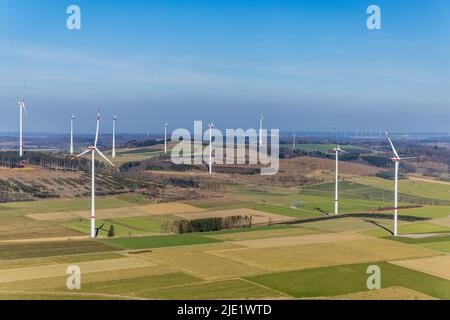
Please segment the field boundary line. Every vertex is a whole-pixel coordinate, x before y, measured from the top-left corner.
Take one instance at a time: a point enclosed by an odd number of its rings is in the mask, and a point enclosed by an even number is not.
[[[150,292],[154,292],[162,290],[168,290],[172,289],[188,287],[193,285],[197,285],[214,283],[218,283],[227,281],[232,280],[236,280],[239,278],[233,278],[217,280],[205,280],[195,277],[200,280],[202,280],[197,282],[186,283],[178,285],[169,286],[165,287],[157,288],[135,291],[133,292],[137,294],[139,293]]]
[[[251,284],[256,285],[265,289],[276,292],[281,295],[295,299],[296,298],[288,294],[270,287],[252,281],[244,278],[238,278],[244,281]]]
[[[236,277],[232,277],[232,278],[217,280],[204,280],[204,281],[188,283],[180,285],[168,286],[169,287],[156,288],[145,290],[135,291],[134,293],[138,295],[139,293],[152,292],[156,292],[162,290],[167,290],[192,286],[199,285],[217,283],[240,280],[247,283],[263,288],[267,290],[275,292],[282,295],[283,296],[293,298],[295,298],[287,294],[272,288],[256,283],[253,282],[244,278]]]
[[[61,292],[53,291],[45,292],[46,291],[39,292],[31,291],[11,290],[13,291],[0,290],[0,294],[22,294],[43,295],[64,295],[83,296],[106,297],[115,298],[121,298],[129,300],[149,300],[144,298],[138,297],[127,296],[111,294],[95,293],[70,292]]]

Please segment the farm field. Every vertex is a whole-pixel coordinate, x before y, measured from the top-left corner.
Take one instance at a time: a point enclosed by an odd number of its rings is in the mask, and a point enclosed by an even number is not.
[[[389,277],[383,283],[383,290],[399,293],[408,291],[408,297],[427,298],[446,299],[450,293],[447,282],[438,279],[427,270],[418,271],[393,265],[387,261],[418,261],[443,257],[439,252],[394,241],[378,239],[356,232],[362,228],[357,223],[343,232],[321,230],[318,224],[312,230],[308,224],[271,229],[270,227],[211,233],[195,236],[164,236],[97,241],[93,243],[107,243],[108,248],[101,248],[109,252],[97,256],[84,247],[87,252],[74,255],[70,249],[56,257],[47,257],[43,254],[17,260],[15,256],[3,256],[0,265],[0,299],[22,294],[26,297],[55,298],[72,298],[72,292],[64,288],[65,279],[64,272],[68,264],[78,264],[85,272],[79,298],[86,297],[90,299],[123,299],[127,298],[148,299],[197,299],[297,298],[326,297],[340,299],[343,295],[367,293],[365,267],[370,263],[378,264]],[[317,281],[316,271],[324,282],[323,289],[319,283],[312,287],[307,282]],[[336,286],[326,285],[334,273],[338,274]],[[25,248],[16,248],[17,255],[22,255],[26,252]],[[430,286],[420,285],[420,278]],[[397,297],[392,292],[386,297]],[[311,288],[307,293],[301,288]],[[361,221],[365,229],[370,227]],[[1,279],[10,279],[4,283]]]
[[[250,276],[249,280],[275,289],[297,298],[326,297],[331,297],[354,293],[368,292],[366,285],[359,280],[366,275],[368,264],[349,264],[351,265],[329,267],[287,272],[251,277]],[[385,262],[377,263],[383,273],[382,284],[384,288],[388,288],[400,286],[419,292],[426,296],[441,299],[450,299],[450,283],[437,277],[398,266]]]
[[[422,194],[422,181],[416,181],[402,193],[400,215],[428,219],[423,221],[399,221],[400,238],[392,238],[392,209],[391,181],[370,177],[341,182],[340,213],[350,215],[340,219],[333,216],[333,185],[328,183],[299,187],[266,186],[246,184],[227,185],[219,198],[157,203],[137,194],[97,198],[97,226],[103,226],[98,240],[89,240],[89,199],[64,199],[36,201],[32,203],[0,203],[0,299],[268,299],[450,299],[450,283],[446,269],[450,247],[449,205],[444,204],[447,198],[428,193]],[[162,225],[180,219],[200,219],[212,217],[227,217],[237,215],[253,215],[255,226],[246,228],[184,234],[169,233]],[[78,264],[82,273],[82,288],[75,291],[66,288],[66,267]],[[368,290],[366,269],[370,264],[379,266],[382,273],[382,289],[373,291]],[[107,237],[110,227],[114,226],[114,237]],[[367,216],[351,216],[363,213]]]
[[[427,181],[419,181],[411,179],[399,179],[399,192],[403,194],[420,197],[432,199],[436,200],[436,204],[440,201],[450,201],[450,194],[448,186],[444,184]],[[360,178],[352,179],[352,181],[366,185],[371,186],[385,190],[393,190],[393,181],[388,180],[375,177],[365,177],[364,179]]]
[[[296,150],[301,150],[307,152],[315,152],[332,153],[332,151],[335,147],[335,145],[333,144],[301,144],[297,143],[295,147]],[[358,146],[348,145],[346,145],[341,147],[345,149],[346,150],[353,151],[353,150],[357,151],[358,150],[364,150],[364,149]],[[290,144],[281,144],[280,147],[290,148],[290,149],[294,148],[292,143]]]

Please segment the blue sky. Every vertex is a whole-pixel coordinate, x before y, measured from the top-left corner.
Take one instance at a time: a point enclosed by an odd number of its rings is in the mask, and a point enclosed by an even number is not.
[[[104,118],[103,131],[111,130],[110,118],[114,112],[119,116],[118,126],[121,132],[161,132],[166,120],[173,127],[192,127],[194,120],[214,120],[219,128],[257,127],[259,113],[264,113],[267,127],[301,131],[330,131],[335,123],[340,130],[450,131],[450,32],[450,3],[446,0],[396,1],[327,0],[311,1],[124,1],[0,0],[0,106],[3,115],[0,119],[0,132],[17,131],[16,98],[25,95],[29,114],[26,125],[28,131],[67,132],[69,115],[76,112],[78,131],[93,132],[96,110],[101,109]],[[82,13],[82,30],[72,32],[66,28],[66,8],[72,4],[80,5]],[[371,4],[380,5],[382,12],[382,30],[370,31],[366,28],[366,9]]]

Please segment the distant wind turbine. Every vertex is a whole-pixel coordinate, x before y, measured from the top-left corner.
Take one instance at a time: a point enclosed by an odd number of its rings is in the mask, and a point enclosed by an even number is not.
[[[79,158],[90,152],[91,152],[91,166],[92,164],[91,173],[91,237],[94,239],[96,236],[95,213],[95,155],[96,151],[102,158],[104,158],[107,163],[114,167],[115,166],[97,147],[99,132],[100,113],[98,113],[97,118],[97,123],[95,137],[94,145],[90,147],[86,150],[77,156],[71,159]]]
[[[296,147],[296,135],[294,132],[293,137],[293,151],[295,151]]]
[[[336,146],[337,147],[332,150],[335,151],[335,158],[336,164],[335,162],[336,167],[335,172],[335,212],[334,210],[335,215],[339,215],[339,153],[348,153],[340,148],[338,137],[336,132]]]
[[[112,158],[115,158],[116,156],[116,125],[117,117],[115,114],[113,117],[113,124],[112,141]]]
[[[264,115],[261,114],[260,117],[260,122],[259,139],[259,146],[262,146],[263,144],[263,125]]]
[[[394,194],[394,236],[396,237],[398,234],[398,180],[399,164],[401,160],[413,159],[415,157],[410,157],[406,158],[406,157],[401,158],[398,154],[389,136],[388,132],[386,132],[386,136],[388,139],[391,146],[393,152],[395,156],[391,159],[395,164],[395,173]]]
[[[70,155],[73,155],[74,151],[74,121],[75,117],[74,114],[72,114],[70,124]]]
[[[168,124],[166,121],[165,126],[164,141],[164,154],[167,154],[167,132]]]
[[[209,129],[209,139],[210,143],[209,150],[209,173],[211,176],[212,172],[212,143],[213,145],[212,138],[212,133],[214,126],[213,122],[211,122],[208,127]]]
[[[25,112],[26,115],[26,108],[24,100],[20,100],[22,101],[18,101],[19,113],[20,120],[19,121],[19,155],[21,159],[23,156],[23,113]]]

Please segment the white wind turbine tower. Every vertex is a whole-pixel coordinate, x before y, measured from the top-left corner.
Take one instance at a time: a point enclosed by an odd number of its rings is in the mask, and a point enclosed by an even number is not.
[[[212,133],[214,126],[213,122],[212,122],[208,125],[209,131],[209,139],[210,143],[209,150],[209,173],[211,176],[212,172],[212,143],[213,145],[212,138]]]
[[[116,156],[116,125],[117,117],[115,114],[112,119],[113,121],[112,144],[112,158],[115,158]]]
[[[296,135],[294,132],[293,137],[293,149],[291,150],[295,151],[296,145]]]
[[[18,101],[19,113],[20,120],[19,121],[19,153],[21,159],[23,156],[23,113],[25,112],[26,115],[26,109],[24,100],[20,100],[22,101]]]
[[[165,126],[164,141],[164,154],[167,154],[167,132],[168,124],[166,121]]]
[[[70,155],[73,155],[74,151],[74,121],[75,117],[74,114],[72,114],[70,124]]]
[[[77,156],[72,159],[79,158],[88,153],[91,152],[91,166],[92,164],[91,173],[91,237],[94,239],[96,236],[95,213],[95,154],[96,152],[110,164],[114,167],[115,166],[97,147],[99,132],[100,113],[98,113],[97,118],[97,124],[95,138],[94,145],[90,147],[86,150]]]
[[[259,146],[262,146],[263,144],[263,125],[264,115],[261,114],[260,117],[260,122],[259,139]]]
[[[398,178],[399,164],[401,160],[413,159],[415,157],[402,158],[399,156],[387,132],[386,131],[386,135],[389,141],[395,156],[391,159],[395,164],[395,172],[394,203],[394,236],[398,236]]]
[[[336,167],[335,172],[335,212],[334,210],[335,215],[339,215],[339,154],[342,153],[348,153],[340,148],[338,138],[336,133],[336,139],[337,145],[335,146],[337,147],[332,150],[335,151],[335,158],[336,164],[335,162]]]

